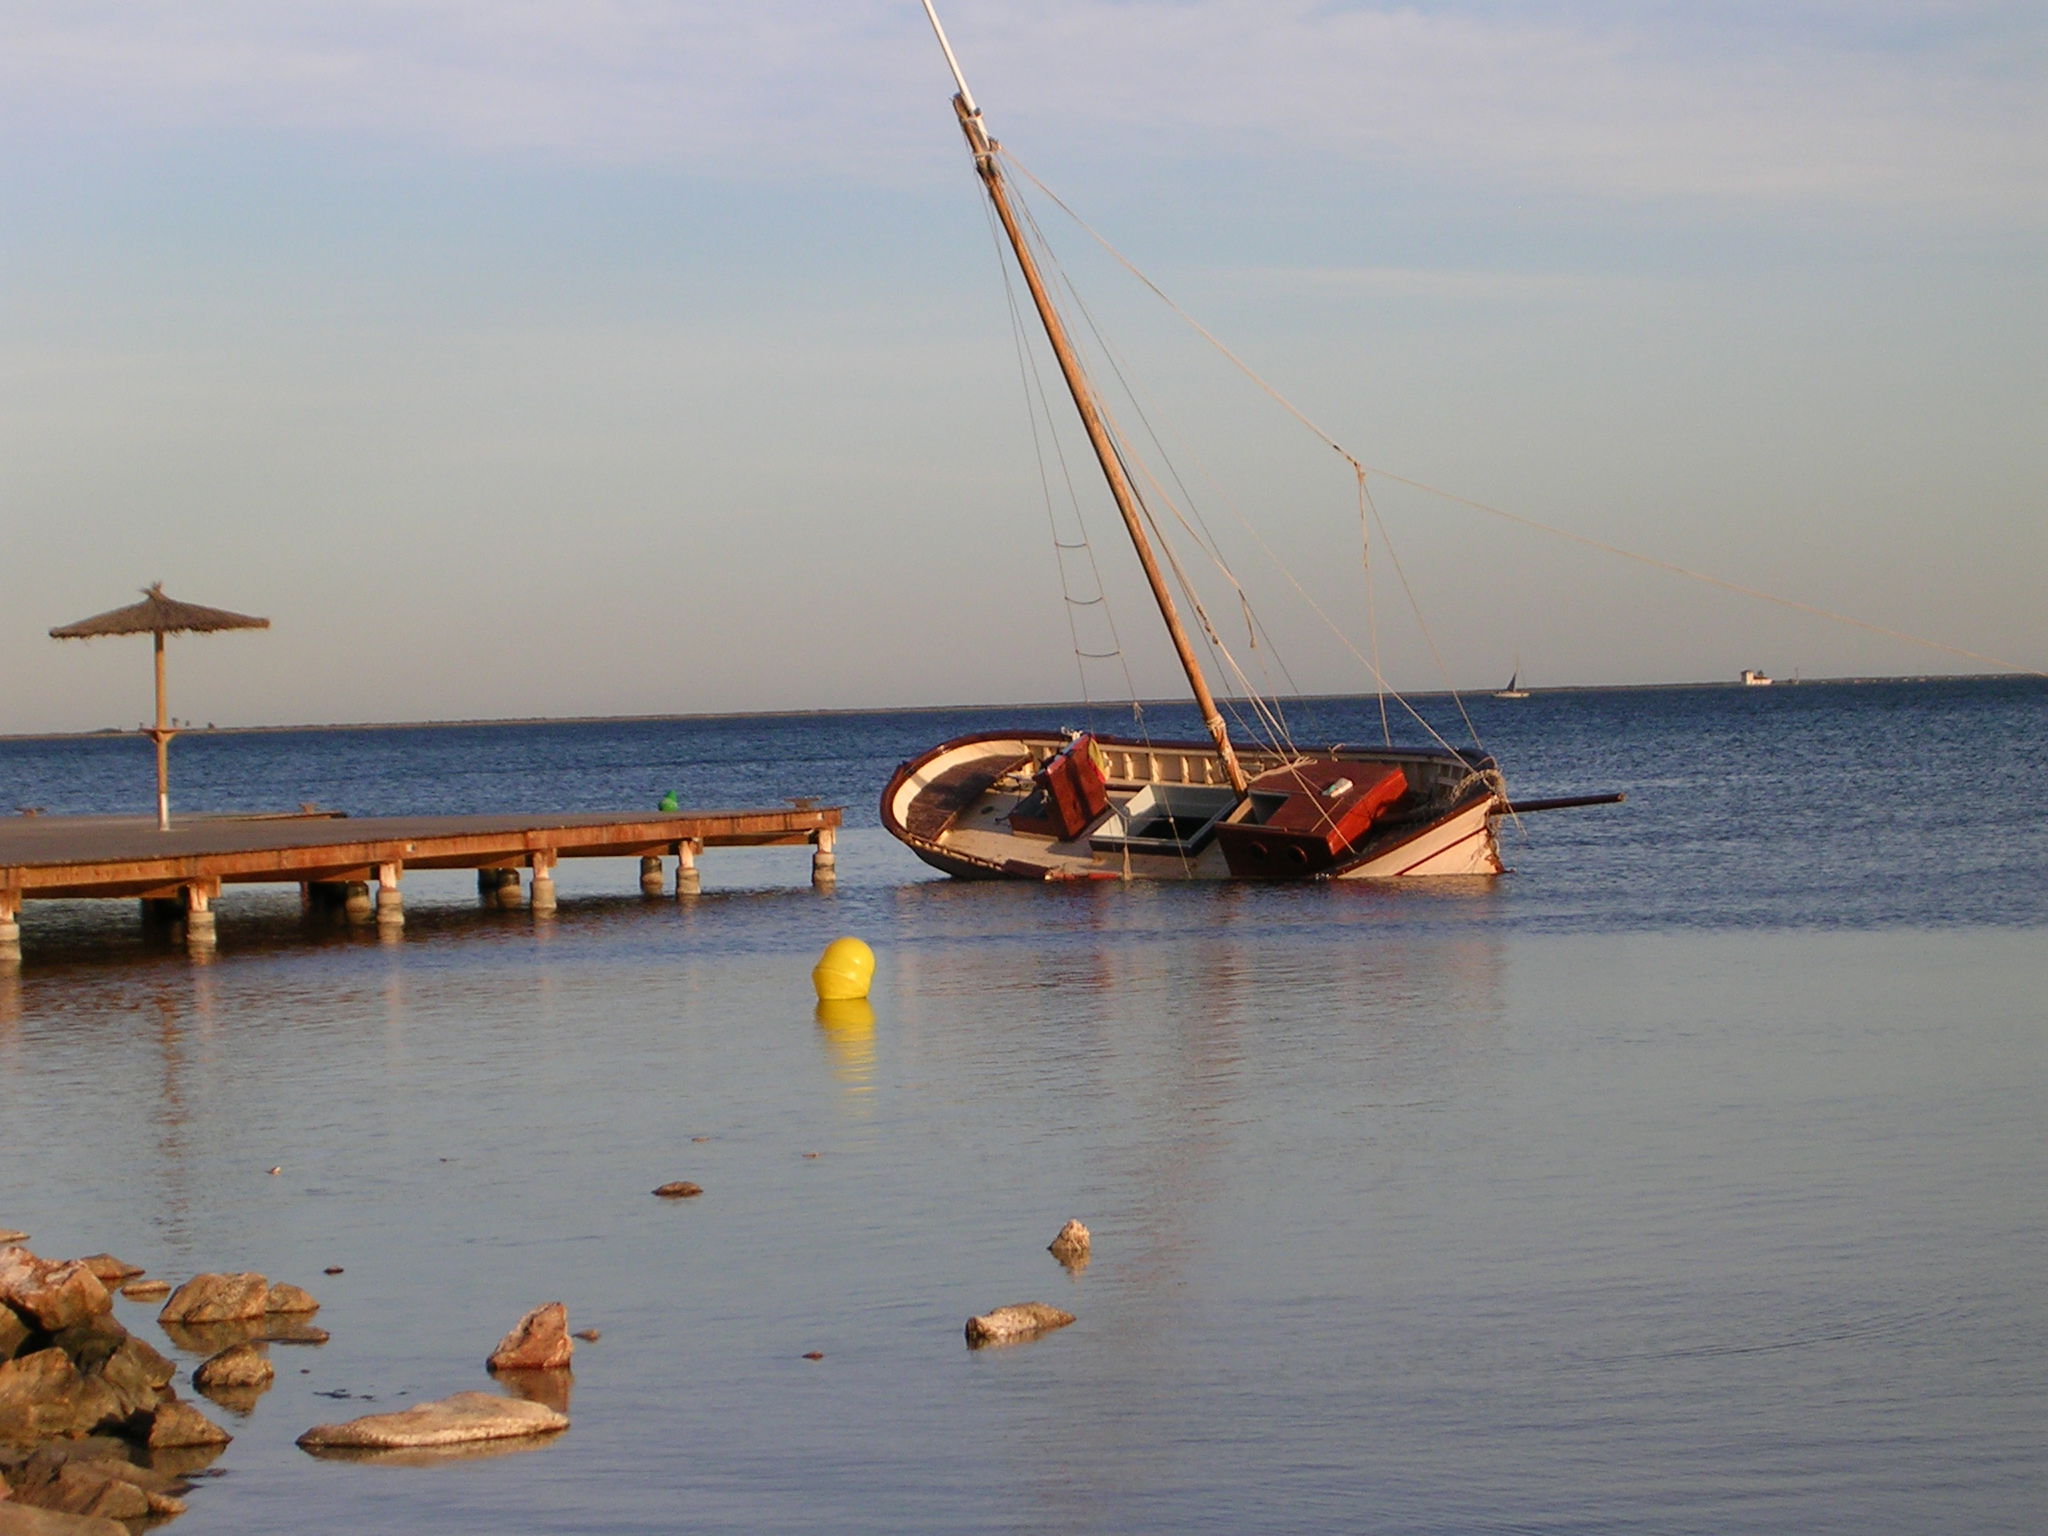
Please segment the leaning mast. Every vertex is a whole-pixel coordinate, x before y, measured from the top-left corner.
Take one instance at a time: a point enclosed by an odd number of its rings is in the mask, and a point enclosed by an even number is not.
[[[1116,449],[1104,413],[1048,291],[1015,214],[997,156],[998,145],[985,132],[979,107],[975,104],[931,0],[921,0],[959,88],[952,102],[982,180],[1014,253],[1054,353],[1202,715],[1204,724],[1217,748],[1231,786],[1242,796],[1248,784],[1220,713],[1177,612],[1177,608],[1143,526],[1137,498]]]

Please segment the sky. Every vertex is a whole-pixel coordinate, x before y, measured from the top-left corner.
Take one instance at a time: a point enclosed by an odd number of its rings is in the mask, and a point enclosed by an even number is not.
[[[150,709],[146,644],[46,638],[160,579],[174,597],[270,616],[270,631],[172,639],[172,714],[227,725],[886,707],[1177,693],[1177,676],[1098,491],[1052,459],[1050,502],[986,207],[951,114],[951,80],[917,0],[0,0],[0,733],[134,726]],[[1303,0],[945,0],[942,16],[994,135],[1087,226],[1024,184],[1055,253],[1114,354],[1263,626],[1259,641],[1199,550],[1178,544],[1220,638],[1251,674],[1310,693],[1400,689],[1586,684],[1985,671],[1990,665],[1701,584],[1476,510],[1473,502],[1874,625],[2048,670],[2048,251],[2048,10],[1992,0],[1539,0],[1398,6]],[[1373,474],[1364,552],[1357,480],[1341,458],[1137,289],[1092,229]],[[1125,660],[1076,662],[1103,610],[1080,608],[1092,553]]]

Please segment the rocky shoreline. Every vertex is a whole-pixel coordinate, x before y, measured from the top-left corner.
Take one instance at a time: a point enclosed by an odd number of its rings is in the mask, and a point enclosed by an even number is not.
[[[115,1319],[109,1284],[141,1273],[107,1256],[51,1262],[16,1244],[0,1250],[0,1536],[19,1532],[50,1536],[126,1536],[127,1523],[159,1520],[183,1513],[186,1476],[209,1463],[232,1437],[174,1390],[175,1363]]]
[[[325,1344],[329,1334],[307,1320],[320,1303],[304,1289],[250,1272],[200,1274],[174,1287],[109,1254],[50,1261],[25,1247],[26,1234],[0,1229],[0,1536],[125,1536],[185,1512],[185,1496],[233,1436],[176,1391],[177,1364],[114,1317],[114,1296],[163,1301],[156,1321],[174,1347],[204,1357],[189,1373],[194,1391],[232,1412],[247,1414],[276,1379],[269,1344]],[[566,1306],[558,1300],[533,1308],[513,1326],[483,1363],[510,1396],[468,1390],[434,1402],[309,1428],[296,1443],[311,1455],[410,1463],[453,1455],[493,1454],[542,1443],[568,1428],[569,1370],[577,1338],[595,1341],[598,1330],[569,1331]],[[969,1347],[1020,1343],[1074,1323],[1073,1314],[1035,1301],[1000,1307],[967,1320]],[[1049,1247],[1072,1276],[1086,1267],[1092,1243],[1086,1226],[1070,1220]]]

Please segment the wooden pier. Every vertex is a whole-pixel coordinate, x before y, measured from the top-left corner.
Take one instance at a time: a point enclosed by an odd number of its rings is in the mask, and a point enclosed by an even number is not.
[[[841,810],[795,802],[785,809],[694,812],[513,814],[410,817],[352,817],[329,813],[187,816],[165,832],[147,817],[20,816],[0,818],[0,964],[20,960],[20,908],[29,899],[128,898],[143,901],[145,913],[183,924],[189,946],[209,950],[216,942],[214,903],[225,885],[297,883],[308,907],[334,907],[361,922],[403,923],[401,879],[407,869],[475,869],[481,894],[501,905],[555,906],[554,865],[563,858],[639,857],[641,891],[657,895],[664,889],[663,858],[675,859],[675,895],[698,891],[697,854],[712,847],[809,845],[814,884],[829,884],[836,876],[834,846]]]

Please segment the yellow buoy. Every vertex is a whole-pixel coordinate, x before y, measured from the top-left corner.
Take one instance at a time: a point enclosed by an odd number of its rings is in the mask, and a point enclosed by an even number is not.
[[[827,945],[812,973],[815,991],[820,1001],[835,1002],[862,999],[867,996],[874,972],[875,958],[869,946],[857,938],[841,937]]]

